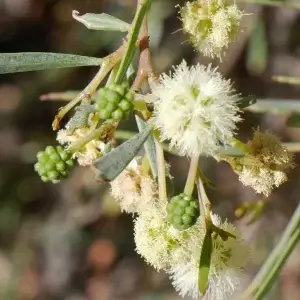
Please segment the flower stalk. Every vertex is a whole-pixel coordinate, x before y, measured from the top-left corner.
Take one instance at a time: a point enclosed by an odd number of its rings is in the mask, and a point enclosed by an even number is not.
[[[157,161],[158,181],[158,186],[159,198],[161,202],[167,201],[167,195],[166,178],[165,165],[164,152],[161,145],[159,141],[155,138],[155,142],[156,154]]]
[[[191,196],[193,192],[196,178],[197,176],[199,160],[199,156],[193,156],[191,159],[188,175],[185,186],[184,191],[184,193]]]

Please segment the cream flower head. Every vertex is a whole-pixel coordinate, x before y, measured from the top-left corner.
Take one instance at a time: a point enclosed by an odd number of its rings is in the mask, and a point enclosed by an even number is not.
[[[73,154],[73,158],[77,158],[78,164],[84,166],[91,165],[94,161],[100,157],[105,148],[105,143],[99,140],[94,139],[86,144],[78,151]],[[57,137],[57,141],[62,145],[68,145],[68,146],[82,138],[86,136],[90,133],[91,129],[87,128],[79,128],[81,129],[76,129],[72,132],[64,129],[58,131]]]
[[[195,48],[206,56],[221,58],[224,51],[229,45],[229,44],[235,40],[240,30],[240,23],[241,19],[244,14],[240,11],[236,5],[230,5],[229,1],[225,0],[195,0],[197,1],[188,2],[181,8],[180,13],[184,31],[189,34],[190,40]]]
[[[196,241],[202,238],[205,233],[201,229],[199,218],[196,224],[186,230],[182,231],[176,229],[167,221],[166,203],[164,204],[157,202],[157,206],[139,215],[135,221],[134,232],[135,230],[135,235],[136,251],[144,258],[146,262],[150,264],[158,270],[162,269],[166,271],[170,269],[172,265],[177,264],[184,261],[187,262],[190,260],[188,249],[185,248],[189,246],[186,240],[193,239]]]
[[[249,186],[253,188],[256,193],[263,194],[268,197],[271,193],[274,187],[278,187],[282,184],[287,181],[287,176],[285,172],[281,171],[272,170],[265,168],[255,167],[243,166],[242,171],[237,171],[238,176],[239,174],[239,179],[245,186]]]
[[[242,165],[240,170],[236,170],[236,172],[239,176],[239,180],[246,186],[251,186],[257,193],[261,193],[268,197],[275,186],[278,187],[287,180],[286,169],[293,166],[293,157],[282,144],[277,136],[270,133],[263,133],[257,130],[254,133],[253,139],[248,142],[247,147],[249,156],[253,158],[254,162],[252,165]]]
[[[190,257],[189,261],[183,261],[172,265],[169,271],[171,275],[172,283],[181,296],[189,295],[194,299],[198,299],[203,296],[202,299],[213,300],[224,300],[229,299],[240,283],[242,273],[250,257],[250,252],[248,248],[244,243],[238,230],[231,224],[227,222],[222,223],[220,219],[217,215],[212,215],[212,222],[218,227],[234,235],[237,238],[232,238],[230,237],[225,241],[219,236],[214,235],[212,249],[212,253],[211,264],[208,281],[208,288],[205,295],[200,295],[198,284],[198,277],[200,256],[203,240],[195,240],[194,238],[190,238],[187,242],[185,250],[185,257]]]
[[[198,64],[189,68],[184,60],[181,64],[174,68],[174,74],[171,75],[163,74],[160,79],[160,83],[152,84],[152,96],[154,99],[154,124],[161,132],[161,138],[164,140],[170,140],[170,146],[177,148],[182,155],[187,155],[191,156],[200,154],[213,155],[218,149],[220,145],[227,145],[229,140],[233,136],[236,126],[236,122],[241,121],[238,114],[239,110],[237,103],[239,98],[232,86],[231,81],[224,79],[220,73],[210,65],[207,67]]]
[[[139,213],[149,209],[155,204],[156,200],[157,186],[155,181],[147,174],[143,171],[138,159],[134,158],[131,162],[127,167],[118,177],[111,182],[111,194],[116,200],[120,204],[121,210],[130,213]]]

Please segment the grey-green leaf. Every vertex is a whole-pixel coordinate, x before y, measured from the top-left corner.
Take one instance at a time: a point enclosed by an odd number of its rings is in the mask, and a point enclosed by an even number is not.
[[[126,167],[136,155],[148,137],[152,130],[152,126],[148,125],[146,129],[125,142],[110,152],[106,155],[99,159],[93,164],[96,169],[100,172],[99,178],[103,180],[110,181],[116,178]]]
[[[33,71],[48,69],[61,68],[75,67],[84,66],[96,66],[102,64],[102,59],[93,57],[84,56],[69,54],[55,53],[33,52],[22,53],[0,53],[0,74]]]
[[[74,10],[72,13],[73,18],[77,20],[79,22],[83,24],[89,29],[94,30],[115,31],[126,32],[130,29],[130,25],[126,22],[108,14],[103,13],[99,14],[89,13],[79,16],[79,12]]]
[[[158,176],[157,164],[156,155],[155,144],[153,134],[151,133],[147,139],[144,144],[145,151],[147,154],[149,161],[150,166],[151,168],[152,174],[154,178]],[[140,117],[136,116],[136,120],[139,131],[140,132],[144,131],[147,125]]]
[[[81,128],[88,127],[88,121],[90,113],[93,112],[93,106],[91,105],[82,105],[78,107],[75,113],[69,121],[66,126],[66,127],[68,130],[73,131],[78,128]]]
[[[212,250],[212,238],[211,231],[207,231],[205,235],[201,252],[200,258],[199,269],[198,280],[198,284],[199,290],[202,295],[205,295],[208,285],[208,280],[211,262]]]

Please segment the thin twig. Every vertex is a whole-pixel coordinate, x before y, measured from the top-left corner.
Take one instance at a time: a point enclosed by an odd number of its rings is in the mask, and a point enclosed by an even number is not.
[[[276,82],[287,84],[294,85],[300,85],[300,79],[299,77],[283,76],[272,76],[272,80]]]
[[[68,91],[66,92],[53,92],[46,94],[41,95],[40,98],[41,101],[70,101],[75,98],[79,93],[80,95],[80,91]]]
[[[58,130],[60,127],[60,122],[63,117],[74,107],[80,102],[85,99],[90,99],[92,95],[96,90],[102,81],[113,67],[115,65],[120,61],[125,51],[124,43],[120,48],[105,58],[104,59],[101,68],[92,80],[81,93],[65,106],[61,108],[59,112],[56,116],[52,124],[53,130]]]
[[[138,69],[137,71],[137,75],[133,84],[132,85],[131,89],[134,91],[138,91],[139,89],[147,78],[157,78],[153,70],[151,55],[149,47],[149,41],[148,30],[147,17],[145,17],[142,25],[142,29],[140,35],[139,45],[140,53]]]

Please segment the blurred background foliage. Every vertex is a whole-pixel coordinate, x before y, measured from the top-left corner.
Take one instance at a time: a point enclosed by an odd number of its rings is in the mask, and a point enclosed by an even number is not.
[[[96,72],[96,68],[88,67],[6,75],[0,77],[0,299],[11,300],[31,300],[35,299],[52,300],[123,300],[127,299],[150,300],[163,300],[181,299],[173,290],[166,276],[148,267],[134,251],[131,216],[121,214],[118,207],[108,193],[108,185],[99,185],[90,169],[77,167],[69,179],[56,185],[44,184],[33,170],[36,152],[49,144],[55,144],[55,134],[51,129],[51,122],[57,110],[63,103],[39,100],[39,96],[46,93],[83,89]],[[130,22],[135,10],[136,0],[0,0],[0,52],[59,52],[102,57],[116,49],[125,35],[118,33],[90,31],[71,18],[73,8],[80,12],[109,13]],[[300,101],[300,87],[276,83],[270,79],[274,75],[300,76],[300,13],[296,10],[247,4],[242,4],[249,15],[244,18],[244,29],[219,66],[219,70],[234,81],[237,91],[244,95],[253,94],[259,98]],[[246,286],[278,239],[299,200],[300,193],[299,166],[289,173],[290,180],[268,198],[264,213],[258,221],[248,226],[246,218],[236,222],[253,248],[253,263],[249,267],[243,282]],[[169,70],[171,65],[178,63],[184,58],[190,63],[199,62],[210,63],[191,48],[182,32],[175,4],[181,4],[185,1],[165,0],[155,0],[150,15],[150,39],[155,69],[160,72]],[[215,184],[215,188],[208,191],[215,209],[222,217],[234,220],[234,210],[246,202],[254,202],[262,199],[251,190],[241,185],[236,176],[225,163],[218,164],[211,159],[203,159],[201,163],[204,174]],[[300,142],[300,129],[286,127],[287,115],[261,114],[245,111],[245,120],[238,135],[245,141],[252,135],[253,127],[276,133],[285,141]],[[290,258],[268,299],[300,300],[300,247]],[[189,165],[186,160],[168,154],[176,192],[181,192]],[[121,124],[124,130],[136,130],[134,120]],[[297,154],[294,159],[300,165]]]

